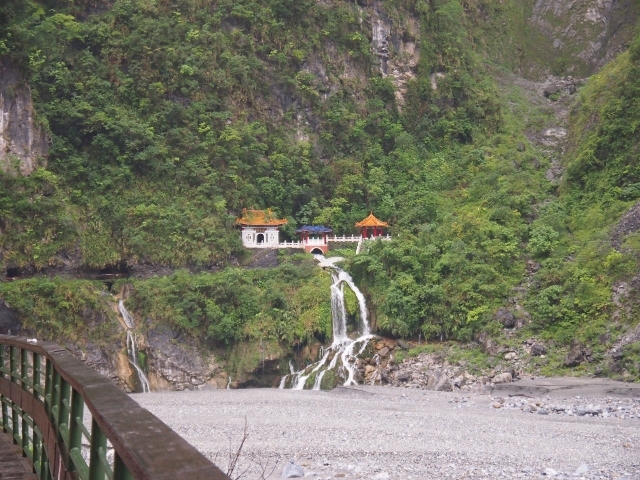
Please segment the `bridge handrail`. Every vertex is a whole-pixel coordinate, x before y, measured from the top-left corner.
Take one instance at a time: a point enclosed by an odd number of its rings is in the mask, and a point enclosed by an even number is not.
[[[0,429],[11,434],[26,456],[30,458],[34,466],[34,471],[40,480],[64,479],[69,480],[165,480],[183,478],[195,479],[228,480],[227,476],[202,454],[156,417],[138,404],[109,380],[73,357],[71,353],[54,343],[28,340],[24,338],[0,335]],[[85,404],[91,415],[91,430],[84,425]],[[107,440],[114,449],[113,459],[108,459]],[[83,456],[83,436],[90,446]]]

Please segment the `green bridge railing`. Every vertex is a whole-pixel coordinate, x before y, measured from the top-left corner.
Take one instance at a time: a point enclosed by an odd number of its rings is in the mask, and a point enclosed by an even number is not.
[[[64,349],[55,344],[0,335],[0,381],[1,429],[12,436],[15,443],[21,447],[23,454],[31,460],[36,475],[42,480],[163,480],[186,479],[229,480],[227,476],[211,462],[155,416],[143,408],[103,376],[90,369]]]

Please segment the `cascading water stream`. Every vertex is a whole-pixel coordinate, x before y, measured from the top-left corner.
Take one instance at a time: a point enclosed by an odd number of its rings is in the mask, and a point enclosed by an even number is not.
[[[373,336],[370,332],[365,297],[355,284],[349,274],[333,264],[339,259],[326,259],[320,255],[315,255],[322,267],[332,268],[331,303],[333,330],[333,340],[331,346],[327,348],[321,347],[321,360],[297,372],[292,371],[281,379],[279,389],[285,388],[288,378],[292,378],[290,384],[291,388],[300,390],[304,388],[308,378],[315,374],[312,390],[319,390],[326,372],[337,369],[339,374],[344,378],[344,386],[357,384],[355,379],[357,370],[356,359],[366,348],[369,341]],[[347,334],[347,316],[344,297],[344,284],[349,286],[358,299],[362,331],[358,338],[352,340]]]
[[[122,317],[127,328],[127,345],[128,359],[130,363],[135,369],[142,387],[143,393],[147,393],[150,392],[150,385],[148,379],[139,365],[138,360],[138,346],[136,334],[132,330],[135,326],[135,322],[132,316],[126,309],[121,298],[118,303],[118,309]]]

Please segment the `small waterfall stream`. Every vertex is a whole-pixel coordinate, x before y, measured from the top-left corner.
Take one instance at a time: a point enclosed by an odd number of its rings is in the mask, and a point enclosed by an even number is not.
[[[326,259],[320,255],[315,256],[323,267],[332,268],[331,303],[333,331],[333,342],[328,348],[321,347],[319,361],[299,371],[294,372],[290,362],[291,374],[282,377],[279,388],[284,389],[288,381],[291,377],[290,388],[299,390],[304,389],[306,383],[310,376],[315,375],[312,390],[320,390],[322,381],[327,371],[336,371],[344,380],[343,386],[357,385],[356,376],[357,369],[356,362],[357,358],[366,348],[370,339],[374,337],[370,332],[365,297],[354,283],[352,278],[348,273],[336,266],[334,262],[339,259]],[[354,293],[358,301],[362,328],[360,336],[352,340],[347,334],[347,316],[344,297],[344,287],[345,283]]]
[[[136,334],[132,330],[135,326],[135,322],[132,316],[126,309],[121,298],[118,303],[118,309],[123,318],[124,321],[127,328],[127,348],[129,363],[136,369],[138,376],[144,394],[150,392],[150,387],[148,379],[139,364],[138,357],[138,346]]]

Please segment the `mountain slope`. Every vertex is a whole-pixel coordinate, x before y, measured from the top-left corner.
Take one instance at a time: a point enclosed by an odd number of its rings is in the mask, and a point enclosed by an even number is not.
[[[345,233],[371,210],[391,223],[394,239],[350,260],[350,270],[366,291],[380,332],[396,336],[469,341],[485,335],[510,346],[533,334],[545,340],[554,353],[546,361],[548,372],[560,367],[571,347],[593,350],[585,370],[604,369],[615,340],[636,323],[635,307],[612,293],[618,289],[632,292],[638,261],[634,228],[614,226],[640,196],[637,168],[638,40],[576,92],[581,80],[628,46],[640,7],[637,1],[606,2],[465,0],[328,2],[305,0],[179,1],[120,0],[98,5],[91,1],[9,0],[0,7],[0,50],[29,85],[38,120],[51,136],[46,166],[25,177],[7,167],[0,177],[0,247],[3,275],[121,270],[171,272],[175,269],[218,270],[240,262],[245,255],[232,222],[243,207],[270,208],[290,221],[282,235],[290,239],[296,224],[321,223]],[[278,322],[303,316],[297,303],[285,296],[236,315],[244,306],[222,296],[206,303],[217,280],[178,273],[165,280],[135,280],[133,295],[140,316],[149,315],[216,346],[254,344],[261,334],[283,344],[283,352],[327,334],[323,327],[308,322],[276,334]],[[45,311],[17,300],[34,286],[0,285],[0,296],[12,297],[24,319],[40,318]],[[281,277],[277,289],[306,290],[297,281],[315,283],[316,275],[304,270],[306,280]],[[522,328],[514,335],[498,321],[505,308]],[[636,376],[635,360],[625,359],[612,369]],[[252,277],[257,290],[243,299],[268,293],[268,281]],[[168,303],[162,311],[153,310],[153,297],[161,295]],[[65,330],[39,326],[54,338]],[[78,313],[87,300],[83,300],[71,303]],[[302,305],[319,305],[307,295]]]

